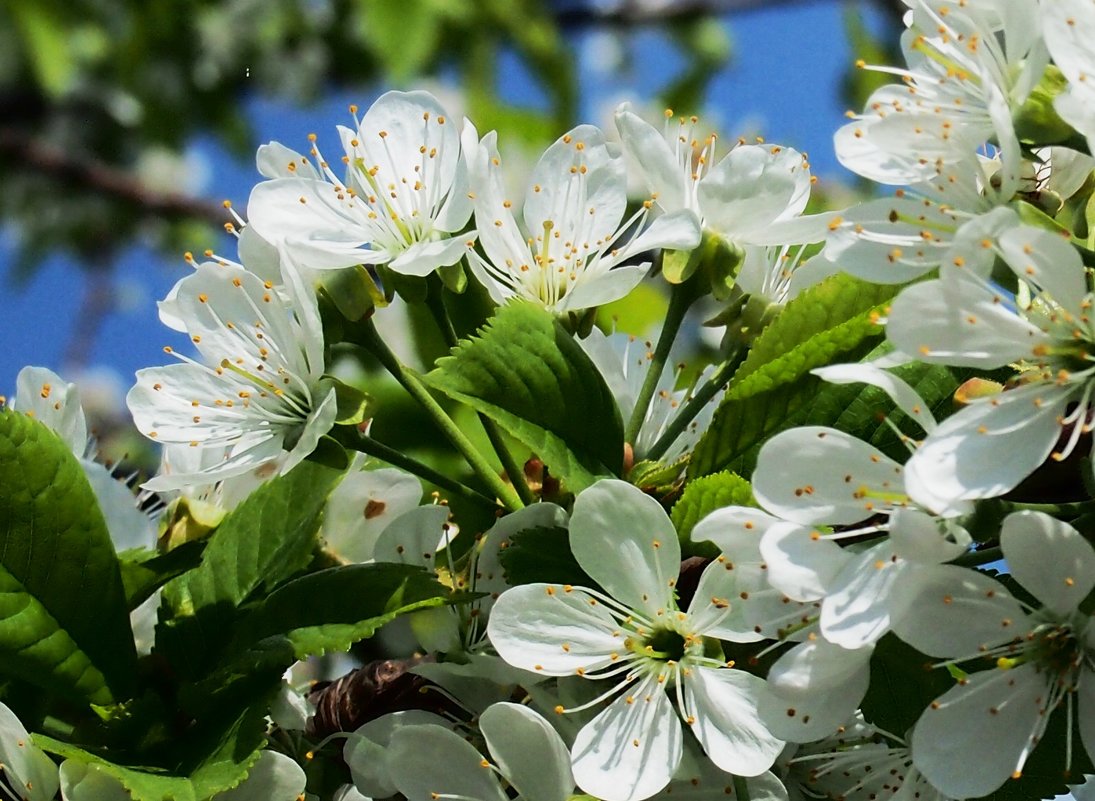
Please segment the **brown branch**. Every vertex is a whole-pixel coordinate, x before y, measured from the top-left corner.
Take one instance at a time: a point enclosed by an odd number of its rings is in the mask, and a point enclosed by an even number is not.
[[[139,208],[148,216],[170,219],[198,219],[220,226],[227,220],[223,206],[179,193],[153,191],[130,173],[106,163],[82,158],[67,152],[61,148],[33,141],[27,137],[32,135],[23,130],[0,127],[0,157],[10,157],[17,166],[61,179],[68,185],[74,184],[90,191],[130,203]]]
[[[769,9],[774,6],[824,2],[835,2],[835,0],[680,0],[653,7],[631,0],[625,0],[612,9],[601,10],[585,5],[560,9],[553,15],[560,26],[570,28],[605,27],[632,27],[754,10]],[[899,0],[873,0],[874,4],[893,15],[898,22],[906,6]]]

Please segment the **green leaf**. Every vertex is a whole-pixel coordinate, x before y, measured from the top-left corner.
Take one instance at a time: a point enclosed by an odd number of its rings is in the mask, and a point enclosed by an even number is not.
[[[254,607],[238,628],[231,650],[236,654],[277,635],[291,642],[296,659],[337,651],[346,651],[353,643],[371,636],[377,628],[407,612],[448,604],[457,599],[429,573],[419,567],[386,563],[338,566],[306,575],[287,583]]]
[[[731,381],[709,428],[695,448],[689,468],[689,477],[702,476],[726,467],[735,454],[777,426],[772,413],[788,414],[803,407],[816,388],[816,379],[807,378],[797,386],[779,393],[772,392],[798,381],[815,368],[841,360],[853,360],[861,356],[864,345],[880,336],[881,330],[876,321],[880,305],[894,295],[898,287],[871,284],[840,273],[807,290],[790,302],[757,338],[751,351]],[[766,394],[765,402],[742,404],[746,400]],[[773,402],[783,410],[769,407]]]
[[[932,669],[933,660],[905,643],[889,632],[879,642],[871,656],[870,669],[870,685],[861,705],[865,719],[878,728],[902,735],[914,725],[930,702],[945,692],[954,684],[946,671]]]
[[[695,525],[714,510],[728,506],[756,506],[749,481],[732,472],[720,472],[694,480],[687,485],[683,494],[673,507],[670,516],[681,542],[683,555],[687,557],[706,550],[701,544],[692,542],[690,535]],[[718,555],[716,550],[709,555]]]
[[[231,628],[239,606],[270,592],[309,564],[317,541],[317,534],[326,500],[341,474],[324,466],[305,461],[287,474],[264,484],[223,520],[208,542],[201,565],[166,584],[164,591],[165,604],[157,631],[157,651],[163,653],[184,676],[200,675],[216,658],[217,652],[231,637]]]
[[[362,37],[396,82],[401,82],[421,73],[436,53],[445,9],[430,0],[369,0],[359,3]]]
[[[810,288],[791,301],[757,338],[749,354],[728,385],[727,396],[740,399],[791,382],[815,368],[832,363],[835,357],[850,351],[868,337],[883,333],[877,321],[881,306],[896,294],[899,287],[869,283],[845,274],[837,274]]]
[[[185,738],[174,741],[172,753],[178,763],[170,770],[145,766],[131,766],[118,764],[98,754],[41,734],[32,734],[33,742],[44,750],[58,756],[97,766],[107,774],[116,779],[129,791],[134,801],[203,801],[217,793],[234,787],[244,780],[258,758],[266,741],[266,715],[269,703],[267,698],[263,703],[246,706],[234,705],[225,718],[187,732]]]
[[[108,703],[131,692],[136,676],[136,655],[117,557],[94,494],[76,457],[54,432],[27,416],[11,411],[0,411],[0,652],[0,671],[77,700]]]
[[[148,549],[135,549],[119,554],[121,576],[125,592],[127,608],[131,611],[135,609],[158,589],[172,579],[199,565],[206,545],[204,539],[186,542],[164,554]]]
[[[25,44],[26,56],[44,93],[56,98],[64,94],[72,84],[78,66],[72,52],[70,38],[72,34],[71,17],[67,17],[60,8],[50,8],[48,3],[17,3],[5,4],[6,11],[11,14]]]
[[[568,531],[562,527],[537,527],[521,531],[510,538],[510,545],[499,553],[507,583],[513,586],[540,582],[575,585],[596,588],[596,584],[579,565],[570,549]]]
[[[461,342],[449,356],[439,360],[437,368],[423,378],[430,385],[495,420],[507,432],[534,450],[551,469],[552,474],[564,478],[575,492],[589,486],[598,476],[619,474],[623,463],[623,428],[617,406],[603,378],[583,350],[548,311],[527,303],[515,302],[501,307],[476,337]]]

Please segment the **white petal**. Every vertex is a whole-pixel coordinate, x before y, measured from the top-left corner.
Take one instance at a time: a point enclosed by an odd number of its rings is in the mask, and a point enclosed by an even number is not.
[[[1021,511],[1009,515],[1003,522],[1000,539],[1010,572],[1018,582],[1054,613],[1063,616],[1074,612],[1095,586],[1095,549],[1070,525],[1041,512]]]
[[[80,403],[79,393],[75,384],[66,382],[55,373],[47,368],[28,366],[20,370],[16,380],[16,394],[13,405],[18,411],[29,414],[57,433],[75,455],[82,457],[87,449],[88,439],[85,416]]]
[[[855,523],[866,519],[891,503],[885,499],[904,492],[902,466],[865,442],[838,430],[816,426],[789,429],[774,436],[761,448],[753,478],[753,494],[764,508],[779,516],[804,525]]]
[[[503,593],[496,602],[488,623],[488,635],[499,655],[512,665],[544,675],[555,676],[574,675],[578,670],[609,662],[611,654],[627,652],[617,623],[605,607],[579,588],[568,591],[561,585],[529,584],[512,588]]]
[[[460,735],[442,726],[427,724],[403,727],[393,732],[387,755],[392,781],[401,793],[410,801],[431,801],[441,795],[453,795],[485,801],[508,801],[495,775],[480,753]]]
[[[382,532],[394,519],[418,505],[422,497],[422,486],[417,478],[397,469],[385,468],[374,470],[361,470],[347,474],[329,497],[321,529],[321,535],[329,552],[349,562],[360,563],[373,559],[376,542]]]
[[[378,538],[373,557],[378,561],[422,566],[432,571],[436,554],[447,541],[446,526],[450,511],[446,506],[428,505],[411,509],[393,520]]]
[[[400,274],[412,276],[427,276],[439,267],[452,265],[460,260],[468,249],[467,241],[475,239],[475,231],[464,235],[425,242],[418,242],[406,249],[387,265],[392,271]]]
[[[639,265],[623,265],[580,282],[563,297],[556,307],[557,312],[578,311],[607,304],[625,297],[643,280],[649,269],[649,263]]]
[[[1072,387],[1038,383],[1020,387],[974,403],[945,420],[911,457],[905,468],[906,490],[916,503],[939,514],[963,514],[970,500],[1001,495],[1012,489],[1046,460],[1058,439],[1061,429],[1060,419],[1072,395]]]
[[[487,609],[507,586],[500,555],[511,543],[511,538],[520,531],[540,527],[567,527],[568,516],[562,508],[552,503],[542,502],[527,506],[500,519],[486,532],[478,546],[479,551],[474,563],[474,575],[472,579],[472,589],[476,592],[486,592],[492,595],[479,601],[481,611]]]
[[[641,234],[631,241],[621,250],[621,254],[632,255],[660,248],[678,250],[691,250],[700,244],[702,233],[697,216],[689,210],[683,210],[663,215],[654,220]]]
[[[119,780],[108,774],[100,767],[68,758],[62,763],[59,773],[61,797],[65,801],[132,801],[132,797]],[[54,790],[47,795],[30,794],[31,801],[43,801],[52,800],[55,796],[57,784],[54,778]]]
[[[125,482],[117,479],[102,464],[81,458],[81,465],[98,502],[116,551],[142,547],[148,548],[155,547],[157,535],[156,528],[151,518],[137,508],[138,499]]]
[[[1034,284],[1045,292],[1065,310],[1077,315],[1084,314],[1083,304],[1087,291],[1086,273],[1079,253],[1065,238],[1058,234],[1028,226],[1020,226],[1005,232],[999,239],[999,245],[1004,259],[1019,277]]]
[[[970,675],[965,683],[954,687],[938,699],[923,713],[914,729],[911,745],[915,765],[930,783],[950,798],[972,798],[987,795],[1001,785],[1015,772],[1021,769],[1033,745],[1029,742],[1039,720],[1048,688],[1032,663],[1010,670],[990,670]]]
[[[863,552],[847,564],[839,576],[833,580],[833,588],[822,602],[821,623],[822,635],[831,642],[849,649],[857,649],[877,642],[890,628],[893,608],[892,590],[909,573],[910,563],[897,557],[891,542],[887,539]]]
[[[853,555],[840,547],[837,543],[815,531],[792,523],[783,523],[769,529],[762,539],[760,549],[767,564],[768,578],[771,585],[793,599],[800,601],[812,601],[820,599],[827,594],[846,565],[854,560]]]
[[[737,146],[714,167],[700,183],[698,193],[700,204],[707,227],[732,239],[739,238],[750,243],[752,233],[763,235],[765,228],[775,222],[797,216],[805,209],[810,189],[810,173],[802,154],[790,148],[754,145]]]
[[[629,483],[617,480],[601,480],[580,494],[574,504],[569,533],[571,549],[582,569],[612,596],[630,608],[644,611],[654,619],[672,603],[672,594],[680,569],[680,548],[675,529],[660,503]]]
[[[810,742],[832,733],[852,716],[866,692],[870,678],[869,665],[873,647],[850,650],[830,643],[821,637],[797,645],[779,658],[769,671],[767,687],[759,700],[759,713],[774,735],[793,742]]]
[[[758,715],[757,703],[765,683],[763,679],[740,670],[696,667],[684,679],[685,702],[696,719],[691,729],[712,761],[723,770],[741,776],[756,776],[767,770],[782,750],[785,743],[773,735]]]
[[[576,782],[583,791],[606,801],[639,801],[653,795],[668,784],[681,760],[683,741],[681,725],[664,690],[654,677],[650,677],[628,695],[621,696],[581,729],[572,747],[572,765]]]
[[[51,759],[32,742],[30,735],[14,713],[5,705],[0,702],[0,762],[4,767],[5,777],[28,801],[52,801],[59,786],[58,769]]]
[[[930,409],[916,391],[906,382],[897,376],[870,363],[850,363],[817,368],[810,372],[829,382],[838,384],[863,383],[883,389],[894,401],[899,408],[920,425],[923,430],[930,433],[935,427],[936,423]]]
[[[210,801],[252,801],[257,798],[266,801],[296,801],[304,791],[307,782],[307,778],[302,768],[291,758],[283,754],[270,750],[264,750],[242,783],[233,789],[216,794]]]
[[[686,177],[665,136],[654,127],[626,108],[622,107],[616,111],[615,122],[625,153],[632,159],[644,181],[649,194],[657,196],[657,202],[665,211],[673,211],[687,207]]]
[[[887,326],[887,338],[900,350],[927,362],[992,369],[1035,355],[1035,349],[1049,341],[1047,335],[1040,329],[1018,316],[1002,294],[991,289],[984,281],[955,268],[948,270],[945,264],[941,279],[919,283],[904,289],[892,303]]]
[[[529,801],[564,801],[573,794],[574,786],[568,749],[555,729],[537,713],[522,704],[498,703],[485,710],[479,718],[480,728],[492,756],[501,772],[523,798]]]
[[[969,534],[954,521],[945,521],[914,508],[898,508],[891,513],[888,527],[890,539],[895,551],[901,558],[924,564],[936,564],[954,559],[966,551],[971,541]]]
[[[434,713],[423,710],[406,710],[385,715],[368,722],[349,735],[343,750],[343,757],[349,767],[352,779],[357,790],[369,797],[386,798],[398,792],[389,772],[388,747],[395,732],[403,727],[424,724],[449,724],[445,719]]]
[[[273,141],[259,147],[256,154],[256,166],[259,173],[268,179],[297,177],[319,179],[319,173],[308,159],[297,152],[276,141]]]
[[[961,657],[977,655],[986,649],[1025,635],[1032,627],[1021,605],[996,581],[983,573],[951,565],[941,565],[911,573],[894,591],[895,605],[914,613],[897,616],[894,621],[894,630],[897,635],[918,650],[932,657]]]

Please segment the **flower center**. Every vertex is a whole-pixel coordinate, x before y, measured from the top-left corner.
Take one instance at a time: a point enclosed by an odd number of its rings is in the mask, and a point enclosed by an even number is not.
[[[637,644],[636,653],[648,657],[665,661],[679,662],[687,653],[688,641],[684,635],[677,631],[665,628],[659,628]]]

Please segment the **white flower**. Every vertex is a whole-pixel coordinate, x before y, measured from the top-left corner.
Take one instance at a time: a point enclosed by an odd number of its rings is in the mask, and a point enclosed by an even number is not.
[[[1073,451],[1087,428],[1095,385],[1095,331],[1089,313],[1093,298],[1081,257],[1070,244],[1056,233],[1021,225],[985,241],[980,250],[1000,256],[1022,281],[1022,292],[1015,298],[988,279],[983,263],[943,264],[939,279],[905,288],[892,304],[886,334],[899,350],[926,362],[993,369],[1017,362],[1022,368],[1017,388],[975,402],[940,423],[908,461],[906,482],[910,493],[919,503],[940,513],[954,513],[970,500],[1000,495],[1013,488],[1051,455],[1060,460]]]
[[[761,550],[762,539],[773,529],[795,529],[799,527],[751,507],[725,507],[709,514],[694,527],[690,535],[695,542],[710,541],[722,551],[718,561],[728,568],[733,579],[731,612],[721,624],[721,638],[736,642],[753,642],[765,639],[798,643],[778,658],[769,671],[759,705],[760,715],[774,735],[786,740],[803,743],[829,734],[855,711],[868,688],[869,662],[874,647],[872,643],[851,650],[832,644],[820,636],[819,625],[822,604],[820,598],[798,602],[774,587],[768,580],[769,565]]]
[[[534,170],[523,210],[525,235],[519,226],[506,193],[496,145],[496,132],[488,133],[479,145],[472,164],[475,216],[484,258],[469,249],[470,266],[497,304],[522,297],[559,314],[601,305],[626,296],[645,276],[649,264],[625,264],[629,259],[656,248],[691,249],[700,243],[700,231],[693,214],[685,212],[664,215],[642,230],[652,204],[649,200],[632,218],[624,219],[627,202],[623,159],[610,155],[602,131],[586,124],[570,131],[548,148]]]
[[[932,581],[902,588],[906,602],[919,611],[896,622],[896,634],[927,655],[948,658],[947,664],[968,662],[970,671],[994,662],[995,668],[970,673],[924,710],[911,739],[916,767],[940,790],[958,799],[986,795],[1023,770],[1026,760],[1043,735],[1053,712],[1064,705],[1069,723],[1077,718],[1082,742],[1089,755],[1095,754],[1095,630],[1091,617],[1077,608],[1095,585],[1095,550],[1073,527],[1040,512],[1025,511],[1007,516],[999,538],[1012,576],[1043,605],[1035,611],[1009,593],[1000,583],[981,573],[954,566],[939,567]],[[1067,769],[1072,755],[1064,754]]]
[[[30,735],[14,713],[5,705],[0,702],[0,764],[4,768],[0,774],[0,788],[6,787],[15,793],[19,801],[53,801],[59,786],[58,767],[43,751],[33,744]]]
[[[1054,106],[1060,116],[1087,138],[1090,144],[1095,138],[1095,87],[1091,86],[1090,78],[1095,72],[1095,53],[1091,44],[1095,35],[1095,6],[1085,0],[1042,0],[1038,6],[1043,19],[1045,42],[1056,64],[1069,81],[1068,88],[1055,99]]]
[[[674,120],[668,111],[665,128],[661,133],[623,105],[617,110],[615,119],[624,148],[640,171],[655,203],[668,214],[691,211],[703,228],[739,245],[786,245],[820,240],[831,215],[801,216],[808,202],[812,180],[807,160],[799,151],[781,146],[738,144],[717,162],[714,157],[716,135],[711,134],[700,142],[694,133],[698,118]]]
[[[1042,37],[1038,4],[989,1],[955,3],[938,0],[906,0],[912,10],[905,16],[908,29],[901,40],[908,68],[871,67],[900,77],[904,83],[884,86],[870,96],[864,113],[838,131],[834,139],[838,157],[846,167],[881,184],[921,184],[946,172],[948,167],[964,160],[991,139],[998,144],[1004,163],[1001,171],[1000,196],[1012,197],[1019,180],[1020,148],[1011,118],[1011,111],[1021,106],[1040,79],[1049,59]]]
[[[513,787],[523,801],[564,801],[575,793],[567,749],[557,732],[539,714],[521,704],[497,703],[485,710],[479,718],[480,729],[495,764],[488,762],[463,736],[437,724],[404,725],[392,732],[386,756],[391,783],[410,801],[429,801],[441,798],[471,798],[483,801],[507,801],[499,776]]]
[[[890,801],[894,799],[916,799],[920,801],[947,801],[947,797],[931,785],[915,766],[911,751],[905,739],[892,734],[881,732],[857,717],[834,734],[816,743],[800,747],[788,762],[786,778],[803,798],[827,797],[851,801]]]
[[[377,541],[386,527],[403,514],[418,506],[422,497],[422,487],[418,478],[393,468],[370,470],[363,469],[365,459],[355,458],[355,463],[330,494],[324,514],[321,533],[326,551],[339,559],[352,563],[371,562]]]
[[[249,223],[268,241],[290,252],[295,260],[312,269],[339,268],[359,264],[384,264],[397,273],[421,277],[461,259],[471,233],[458,235],[471,215],[466,166],[461,154],[460,135],[437,100],[427,92],[387,92],[373,104],[353,130],[339,126],[346,167],[345,178],[338,178],[313,144],[312,152],[319,169],[310,168],[299,155],[286,148],[259,150],[259,164],[265,175],[297,175],[277,178],[256,185],[248,202]],[[284,170],[276,166],[279,155],[284,162]]]
[[[829,213],[804,216],[813,181],[806,158],[799,151],[777,145],[747,145],[740,142],[718,161],[715,157],[716,136],[711,134],[699,141],[695,133],[699,118],[675,118],[667,111],[664,131],[660,132],[629,110],[626,103],[618,108],[615,119],[624,149],[641,174],[656,205],[666,213],[691,212],[704,231],[727,241],[745,254],[736,282],[744,291],[779,305],[810,284],[809,273],[797,270],[806,244],[822,240],[834,216]]]
[[[164,474],[144,484],[154,490],[179,488],[192,483],[207,483],[248,472],[277,459],[282,474],[304,459],[333,424],[336,414],[335,390],[321,381],[324,366],[322,331],[314,298],[290,269],[285,270],[294,304],[289,304],[266,282],[236,265],[203,264],[180,283],[176,307],[203,362],[176,354],[183,364],[140,370],[126,400],[139,431],[157,441],[214,449],[225,456],[219,463],[190,474]]]
[[[576,500],[570,526],[570,546],[581,567],[607,592],[549,584],[522,585],[504,592],[495,604],[487,629],[492,643],[507,663],[547,676],[572,676],[615,681],[600,698],[619,697],[579,731],[571,752],[575,778],[582,790],[610,801],[650,798],[670,781],[682,757],[683,731],[670,698],[710,758],[722,769],[743,776],[757,776],[769,767],[783,746],[759,720],[755,704],[765,681],[705,654],[705,637],[720,637],[722,621],[730,611],[728,570],[717,561],[706,569],[687,612],[677,609],[674,592],[680,567],[680,549],[673,526],[658,502],[622,481],[604,480],[584,492]]]
[[[616,402],[623,420],[629,419],[653,360],[653,345],[623,333],[607,335],[595,326],[588,336],[578,342],[604,378]],[[641,460],[662,435],[692,395],[692,389],[675,389],[677,373],[666,364],[633,447],[636,460]],[[675,463],[692,450],[713,416],[717,398],[713,396],[688,426],[669,446],[660,459],[669,464]],[[693,386],[698,386],[708,379],[715,369],[709,366],[696,379]]]

